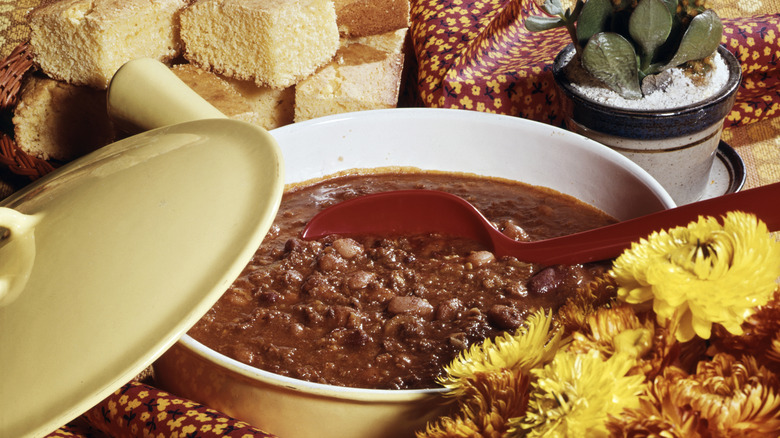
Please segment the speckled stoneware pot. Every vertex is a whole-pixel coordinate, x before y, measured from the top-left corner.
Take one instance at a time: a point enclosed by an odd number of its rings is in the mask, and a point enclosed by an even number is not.
[[[729,77],[721,91],[714,96],[699,103],[667,110],[644,110],[624,109],[605,105],[584,96],[575,89],[565,74],[564,68],[574,49],[570,44],[558,54],[553,65],[553,73],[555,81],[562,93],[561,99],[565,122],[568,129],[595,140],[612,148],[626,156],[646,170],[662,184],[678,205],[689,203],[700,199],[706,188],[719,142],[724,120],[732,109],[741,79],[741,66],[732,53],[722,46],[718,50],[729,70]]]

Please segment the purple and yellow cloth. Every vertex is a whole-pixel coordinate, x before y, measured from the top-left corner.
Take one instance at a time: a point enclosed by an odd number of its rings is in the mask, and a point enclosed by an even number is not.
[[[493,0],[475,1],[453,0],[421,0],[413,3],[411,36],[418,69],[415,86],[418,100],[423,106],[464,109],[517,116],[560,126],[562,120],[558,94],[551,72],[552,59],[572,40],[564,28],[538,33],[529,32],[523,24],[527,16],[544,14],[533,0]],[[726,127],[745,125],[780,115],[780,13],[757,15],[745,18],[723,18],[724,26],[723,44],[736,55],[742,65],[744,80],[737,96],[737,102],[726,121]]]
[[[188,437],[273,438],[273,436],[240,421],[195,402],[168,393],[143,383],[133,381],[124,385],[110,396],[75,420],[49,435],[48,438],[124,438],[147,437]]]

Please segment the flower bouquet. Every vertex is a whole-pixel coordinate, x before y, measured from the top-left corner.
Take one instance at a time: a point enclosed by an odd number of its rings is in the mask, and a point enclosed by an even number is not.
[[[452,416],[439,418],[417,434],[418,438],[464,436],[507,437],[611,436],[616,437],[677,437],[780,436],[780,291],[776,282],[780,273],[780,244],[754,215],[731,211],[721,220],[705,216],[685,227],[656,232],[626,250],[603,277],[581,288],[557,311],[538,311],[517,331],[471,347],[445,368],[446,374],[441,380],[458,409]]]

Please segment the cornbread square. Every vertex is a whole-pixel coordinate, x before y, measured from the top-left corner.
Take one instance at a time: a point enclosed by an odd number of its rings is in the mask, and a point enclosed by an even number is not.
[[[404,63],[404,45],[407,29],[402,29],[379,35],[344,40],[333,61],[308,78],[297,84],[295,88],[295,122],[333,114],[373,109],[392,108],[397,106]]]
[[[35,59],[42,71],[52,78],[78,85],[86,85],[101,89],[105,89],[116,70],[129,60],[140,57],[150,57],[164,62],[179,55],[178,12],[186,5],[186,0],[62,0],[33,10],[29,17],[30,29],[30,40]]]
[[[25,83],[14,111],[13,123],[15,140],[19,148],[29,154],[45,160],[70,161],[108,144],[116,140],[116,134],[106,110],[106,91],[83,86],[69,84],[44,77],[32,76]]]
[[[184,57],[190,62],[204,69],[236,79],[253,81],[258,85],[264,85],[279,89],[286,88],[315,72],[317,68],[330,61],[339,48],[339,37],[333,0],[198,0],[181,13],[181,36],[185,46]]]
[[[338,27],[341,35],[353,37],[375,35],[410,27],[410,0],[334,0]]]
[[[227,116],[231,118],[256,124],[268,130],[276,128],[293,122],[294,104],[294,88],[276,89],[263,86],[257,86],[254,82],[236,80],[203,70],[191,64],[179,64],[172,67],[172,71],[184,82],[197,93]]]

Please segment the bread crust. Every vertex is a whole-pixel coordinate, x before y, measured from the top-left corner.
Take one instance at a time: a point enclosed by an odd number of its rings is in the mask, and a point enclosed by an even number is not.
[[[193,90],[227,116],[231,118],[256,124],[268,130],[276,128],[293,122],[294,98],[294,87],[279,90],[268,87],[258,86],[253,82],[227,78],[201,69],[191,64],[179,64],[172,67],[172,71]]]
[[[105,89],[116,70],[129,60],[140,57],[147,57],[165,61],[171,60],[180,53],[178,25],[178,12],[188,4],[187,0],[62,0],[35,8],[29,15],[30,33],[30,42],[35,61],[44,73],[52,78],[77,85],[85,85],[100,89]]]
[[[106,92],[89,87],[70,84],[44,77],[32,76],[26,82],[20,94],[19,101],[14,111],[14,137],[18,147],[29,154],[45,160],[70,161],[114,141],[117,137],[114,128],[106,112]]]
[[[339,37],[333,0],[198,0],[181,13],[181,37],[184,44],[184,57],[190,62],[204,69],[235,79],[253,81],[257,84],[279,89],[284,89],[307,77],[331,59],[338,49]]]
[[[383,34],[410,26],[410,5],[409,0],[335,0],[338,28],[342,36],[355,37]]]
[[[401,29],[396,31],[383,34],[342,40],[342,46],[332,61],[315,74],[296,85],[295,104],[295,122],[333,114],[376,109],[393,108],[398,104],[405,54],[404,47],[406,39],[407,29]]]

